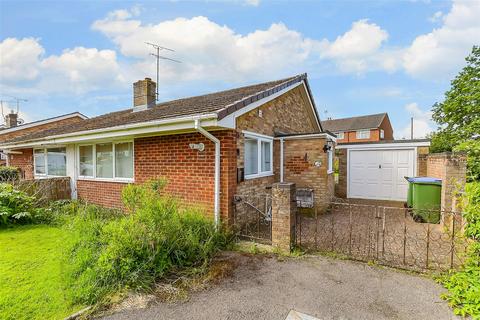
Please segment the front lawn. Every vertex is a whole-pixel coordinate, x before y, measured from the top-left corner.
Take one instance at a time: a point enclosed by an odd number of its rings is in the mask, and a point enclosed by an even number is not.
[[[62,284],[62,256],[65,245],[69,240],[66,232],[60,228],[44,225],[28,225],[5,229],[0,229],[0,319],[62,319],[81,308],[81,306],[72,306],[68,301],[68,296]]]

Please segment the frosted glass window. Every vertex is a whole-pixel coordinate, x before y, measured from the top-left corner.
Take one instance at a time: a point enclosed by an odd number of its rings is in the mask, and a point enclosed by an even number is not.
[[[45,150],[43,149],[36,149],[38,150],[34,150],[34,158],[35,170],[35,174],[41,175],[46,174],[45,157]]]
[[[47,170],[47,174],[51,176],[66,176],[66,148],[48,148],[47,151],[47,163],[48,167]]]

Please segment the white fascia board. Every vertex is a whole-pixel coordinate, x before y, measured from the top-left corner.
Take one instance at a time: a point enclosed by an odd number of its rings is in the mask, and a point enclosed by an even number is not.
[[[270,140],[273,140],[274,138],[274,137],[262,134],[257,133],[255,132],[244,130],[242,130],[242,133],[246,136],[248,136],[256,138],[262,138]]]
[[[389,143],[367,144],[343,144],[337,145],[336,149],[393,149],[408,148],[423,147],[427,147],[431,145],[430,141],[426,141],[422,142],[411,142],[407,143],[403,142],[393,143]]]
[[[7,133],[8,133],[21,130],[38,126],[67,119],[77,117],[79,117],[84,120],[89,118],[78,112],[76,112],[71,114],[56,117],[44,120],[36,121],[32,123],[30,123],[24,124],[19,126],[6,129],[0,131],[0,135]]]
[[[236,123],[235,119],[240,116],[251,111],[260,106],[273,100],[287,92],[301,85],[302,85],[303,81],[290,86],[275,93],[271,95],[256,101],[228,115],[224,118],[218,121],[218,126],[234,129],[236,128]]]
[[[329,138],[333,141],[336,142],[337,139],[334,136],[327,133],[319,133],[315,134],[302,134],[290,136],[286,136],[274,138],[277,140],[287,140],[302,139],[321,138]]]
[[[310,94],[305,82],[305,80],[302,80],[302,82],[304,89],[306,92],[309,102],[310,105],[318,126],[318,127],[321,132],[323,128],[321,127],[320,120],[314,106],[313,101],[312,102],[313,97],[310,97]]]
[[[176,131],[189,130],[194,130],[194,120],[202,120],[202,126],[207,127],[217,127],[216,114],[207,114],[207,115],[183,117],[179,118],[147,122],[134,124],[80,132],[55,136],[51,136],[44,139],[21,143],[2,146],[3,149],[7,149],[31,147],[50,144],[64,144],[82,142],[106,139],[115,139],[150,134],[171,132],[172,134]]]

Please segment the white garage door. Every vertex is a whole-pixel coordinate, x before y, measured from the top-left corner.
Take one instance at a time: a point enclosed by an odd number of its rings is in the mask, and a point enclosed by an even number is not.
[[[404,177],[414,175],[415,155],[414,149],[390,149],[386,150],[349,150],[349,161],[348,176],[349,182],[348,197],[353,198],[380,199],[406,201],[408,185]]]

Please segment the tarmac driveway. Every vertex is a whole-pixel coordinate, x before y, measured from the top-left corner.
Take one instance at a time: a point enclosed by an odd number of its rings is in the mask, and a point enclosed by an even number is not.
[[[259,319],[284,320],[291,309],[322,319],[456,319],[447,304],[438,297],[444,290],[431,279],[425,277],[350,261],[345,261],[317,256],[280,260],[272,256],[252,255],[229,253],[227,259],[235,259],[236,267],[232,275],[209,289],[192,294],[189,301],[177,303],[158,303],[144,309],[125,310],[110,316],[104,319]]]

